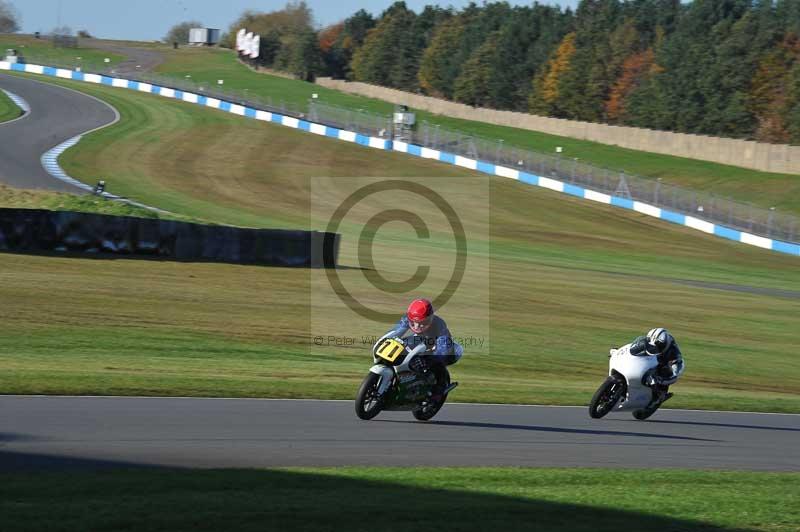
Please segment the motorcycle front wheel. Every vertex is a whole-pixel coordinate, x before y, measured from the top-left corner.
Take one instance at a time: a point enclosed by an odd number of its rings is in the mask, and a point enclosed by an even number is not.
[[[381,376],[371,372],[369,372],[363,381],[358,391],[355,402],[355,411],[357,416],[363,420],[369,420],[378,415],[381,411],[383,406],[383,402],[377,395],[378,386]]]
[[[597,419],[601,418],[610,412],[624,394],[626,389],[626,383],[613,376],[609,376],[598,389],[593,396],[589,406],[589,411],[590,417]]]

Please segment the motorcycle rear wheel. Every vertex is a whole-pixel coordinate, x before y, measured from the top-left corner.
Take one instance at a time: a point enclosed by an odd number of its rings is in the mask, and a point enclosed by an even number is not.
[[[370,420],[379,414],[383,407],[383,402],[381,398],[377,397],[377,390],[380,379],[380,375],[370,372],[364,379],[357,394],[355,402],[355,411],[357,416],[363,420]]]
[[[633,417],[638,420],[644,420],[648,418],[654,414],[658,409],[660,405],[656,405],[658,406],[648,408],[640,409],[633,411]]]
[[[414,418],[420,421],[427,421],[433,418],[440,410],[447,400],[447,395],[443,395],[440,401],[422,406],[423,405],[418,406],[411,411]],[[446,380],[444,384],[445,388],[450,385],[449,373],[447,373]]]
[[[589,411],[590,417],[597,419],[602,418],[610,412],[624,394],[626,390],[626,386],[625,382],[614,376],[609,376],[598,389],[593,396],[589,406]]]

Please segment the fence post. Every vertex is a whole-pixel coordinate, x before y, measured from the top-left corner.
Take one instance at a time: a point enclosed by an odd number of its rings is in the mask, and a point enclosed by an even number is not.
[[[653,202],[655,206],[659,206],[659,196],[661,184],[661,178],[659,177],[656,181],[654,192]]]
[[[501,155],[502,153],[504,140],[502,139],[498,139],[497,146],[496,145],[495,163],[500,163],[502,160]]]
[[[774,206],[773,206],[769,208],[767,224],[767,237],[771,239],[772,231],[773,219],[775,208]]]
[[[677,187],[672,187],[673,192],[672,203],[673,207],[672,207],[674,211],[680,212],[680,209],[677,208]]]

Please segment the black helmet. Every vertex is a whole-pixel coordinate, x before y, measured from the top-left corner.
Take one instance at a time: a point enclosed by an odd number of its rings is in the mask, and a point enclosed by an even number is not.
[[[669,349],[673,342],[673,338],[667,330],[663,328],[654,328],[649,331],[646,336],[646,349],[649,354],[654,355],[661,355]]]

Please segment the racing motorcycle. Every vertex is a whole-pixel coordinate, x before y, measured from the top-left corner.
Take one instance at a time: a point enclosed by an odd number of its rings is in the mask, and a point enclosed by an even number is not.
[[[624,411],[632,411],[633,417],[639,420],[647,419],[658,410],[661,405],[667,398],[666,394],[646,385],[654,375],[658,364],[657,356],[648,354],[643,345],[629,344],[618,349],[611,349],[609,353],[609,375],[593,396],[589,406],[589,413],[592,418],[601,418],[613,410]]]
[[[422,342],[411,350],[403,339],[391,337],[383,337],[373,347],[373,365],[361,385],[355,400],[355,412],[360,419],[367,420],[372,419],[384,410],[410,411],[417,420],[424,421],[432,419],[445,403],[448,393],[458,386],[457,382],[450,383],[450,374],[445,367],[445,387],[443,393],[435,396],[433,392],[436,384],[436,376],[427,363],[425,354],[426,345]]]

